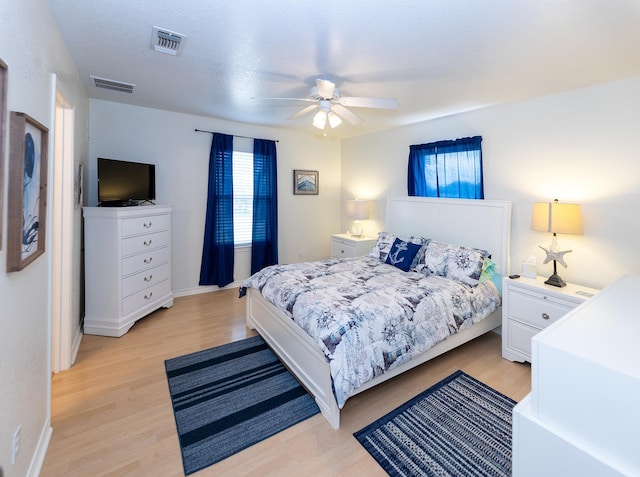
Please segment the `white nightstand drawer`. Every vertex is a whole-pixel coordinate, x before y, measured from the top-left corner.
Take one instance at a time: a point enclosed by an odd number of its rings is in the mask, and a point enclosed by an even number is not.
[[[151,286],[161,281],[169,279],[170,273],[170,269],[168,263],[160,266],[149,269],[130,276],[122,280],[122,288],[123,286],[122,295],[125,297]]]
[[[522,278],[503,278],[502,333],[502,354],[504,358],[513,361],[531,361],[531,338],[539,332],[560,319],[570,311],[598,292],[598,290],[568,283],[565,287],[554,287],[545,283],[546,279],[539,276],[534,279]]]
[[[166,214],[161,215],[154,215],[143,217],[136,217],[123,219],[121,231],[123,237],[124,237],[157,232],[165,230],[169,230],[170,222],[170,217]]]
[[[508,320],[506,333],[503,333],[503,339],[506,339],[507,345],[510,350],[522,353],[530,357],[531,355],[531,339],[542,330],[532,327],[514,320]]]
[[[122,270],[122,275],[125,276],[154,267],[169,261],[170,250],[169,247],[162,247],[162,248],[150,250],[146,253],[131,256],[123,259]]]
[[[144,252],[161,247],[165,247],[169,245],[170,239],[170,235],[169,231],[164,231],[146,235],[143,235],[122,239],[122,255],[126,256]]]
[[[509,318],[517,320],[530,325],[540,330],[559,319],[574,307],[560,304],[545,294],[523,293],[513,290],[509,296],[508,313]]]
[[[124,299],[122,303],[123,311],[122,309],[123,317],[154,302],[155,301],[164,297],[171,293],[171,281],[167,279],[150,287],[140,291]]]
[[[333,234],[331,241],[331,256],[334,258],[343,258],[363,256],[367,254],[372,248],[376,242],[376,238],[362,236],[360,237],[351,236],[347,234]]]
[[[348,243],[342,240],[334,239],[332,242],[331,253],[332,257],[339,258],[352,257],[356,257],[356,247],[354,243]]]

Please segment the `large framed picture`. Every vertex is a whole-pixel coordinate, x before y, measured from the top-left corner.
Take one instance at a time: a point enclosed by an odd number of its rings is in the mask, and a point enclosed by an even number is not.
[[[294,195],[319,195],[319,175],[318,171],[302,170],[293,170],[293,191]]]
[[[3,188],[4,182],[4,155],[5,147],[6,127],[7,103],[7,95],[8,67],[0,58],[0,250],[2,249],[3,211],[4,210],[3,203],[4,192]]]
[[[7,272],[20,271],[45,252],[48,143],[48,129],[37,121],[24,113],[11,111],[10,120],[9,183],[8,198],[7,261]]]

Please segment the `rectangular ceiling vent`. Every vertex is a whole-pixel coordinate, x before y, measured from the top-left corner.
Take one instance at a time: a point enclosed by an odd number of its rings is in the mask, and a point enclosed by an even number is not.
[[[95,87],[100,88],[107,89],[120,92],[128,93],[132,93],[135,86],[135,84],[126,83],[108,79],[90,76],[92,80]]]
[[[155,51],[172,55],[179,55],[182,51],[187,36],[172,31],[154,26],[152,35],[151,44],[152,47]]]

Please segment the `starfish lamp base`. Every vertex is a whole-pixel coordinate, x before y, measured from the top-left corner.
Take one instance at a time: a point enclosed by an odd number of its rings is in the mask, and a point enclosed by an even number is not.
[[[553,260],[553,274],[543,283],[550,285],[558,287],[564,287],[566,286],[566,282],[557,274],[557,269],[556,260]]]
[[[553,273],[544,283],[546,284],[558,287],[566,287],[566,283],[557,273]]]

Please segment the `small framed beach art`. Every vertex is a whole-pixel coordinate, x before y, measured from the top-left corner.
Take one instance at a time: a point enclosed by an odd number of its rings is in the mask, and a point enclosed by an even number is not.
[[[293,170],[293,191],[294,195],[319,195],[319,171],[303,170]]]

